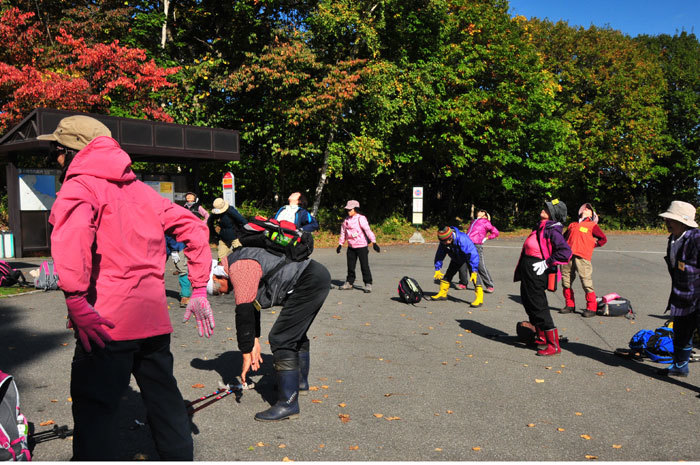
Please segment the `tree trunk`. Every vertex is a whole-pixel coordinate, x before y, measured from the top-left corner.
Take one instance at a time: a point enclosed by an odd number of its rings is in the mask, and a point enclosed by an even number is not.
[[[324,156],[323,165],[321,169],[320,179],[315,192],[314,202],[311,214],[316,217],[320,205],[321,195],[327,179],[328,168],[329,164],[330,146],[332,144],[334,137],[334,133],[332,129],[330,129],[326,146],[324,152]]]
[[[166,41],[167,37],[167,21],[170,3],[170,0],[164,0],[163,3],[164,10],[165,20],[162,26],[161,37],[161,48],[165,48]]]

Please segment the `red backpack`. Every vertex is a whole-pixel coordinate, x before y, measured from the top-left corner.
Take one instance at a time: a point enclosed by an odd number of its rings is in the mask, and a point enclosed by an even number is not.
[[[297,229],[295,224],[284,220],[280,221],[259,216],[255,216],[245,225],[239,229],[239,240],[244,247],[259,247],[279,256],[284,256],[291,261],[305,261],[313,251],[314,245],[313,236],[310,232]]]

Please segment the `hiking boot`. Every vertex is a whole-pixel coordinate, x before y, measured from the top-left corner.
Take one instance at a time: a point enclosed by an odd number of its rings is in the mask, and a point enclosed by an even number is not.
[[[487,293],[493,293],[494,291],[494,287],[486,287],[485,289],[484,287],[484,292]]]
[[[585,309],[585,310],[582,311],[582,317],[587,318],[593,317],[596,316],[596,312]]]
[[[189,303],[190,299],[189,297],[182,297],[180,301],[180,308],[186,308]]]
[[[459,283],[458,285],[457,283],[457,288],[462,289],[462,290],[467,289],[467,286],[464,284]]]
[[[353,284],[350,283],[346,281],[343,285],[338,287],[339,290],[349,290],[353,289]]]
[[[371,283],[369,284],[365,284],[363,291],[366,293],[371,293],[372,291],[372,285]]]
[[[573,313],[575,310],[575,308],[570,306],[566,306],[559,310],[560,315],[561,314],[566,314]]]
[[[677,363],[673,363],[669,368],[657,370],[657,374],[663,376],[687,377],[689,374],[688,362],[687,361],[680,365]]]

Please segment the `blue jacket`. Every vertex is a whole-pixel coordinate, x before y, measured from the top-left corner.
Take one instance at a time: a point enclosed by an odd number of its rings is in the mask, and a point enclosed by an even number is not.
[[[173,251],[178,252],[182,252],[185,248],[185,244],[182,242],[178,242],[175,238],[171,236],[166,234],[165,236],[166,246],[166,251],[169,256]]]
[[[469,262],[472,271],[475,272],[478,270],[479,262],[479,257],[477,249],[466,233],[460,231],[455,227],[450,227],[453,231],[453,242],[448,245],[440,243],[437,250],[434,261],[435,265],[435,270],[441,270],[443,262],[446,255],[459,264]]]
[[[295,220],[294,222],[297,228],[298,229],[311,232],[315,231],[319,229],[319,225],[317,221],[305,208],[299,207],[295,214]],[[274,218],[277,219],[280,214],[285,208],[283,205],[275,214]]]

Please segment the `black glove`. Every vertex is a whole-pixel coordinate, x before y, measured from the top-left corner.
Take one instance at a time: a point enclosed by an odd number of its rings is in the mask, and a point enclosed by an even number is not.
[[[380,248],[375,242],[373,245],[373,249],[378,253],[380,253]]]
[[[339,255],[342,249],[342,245],[338,245],[336,249],[336,251]]]

